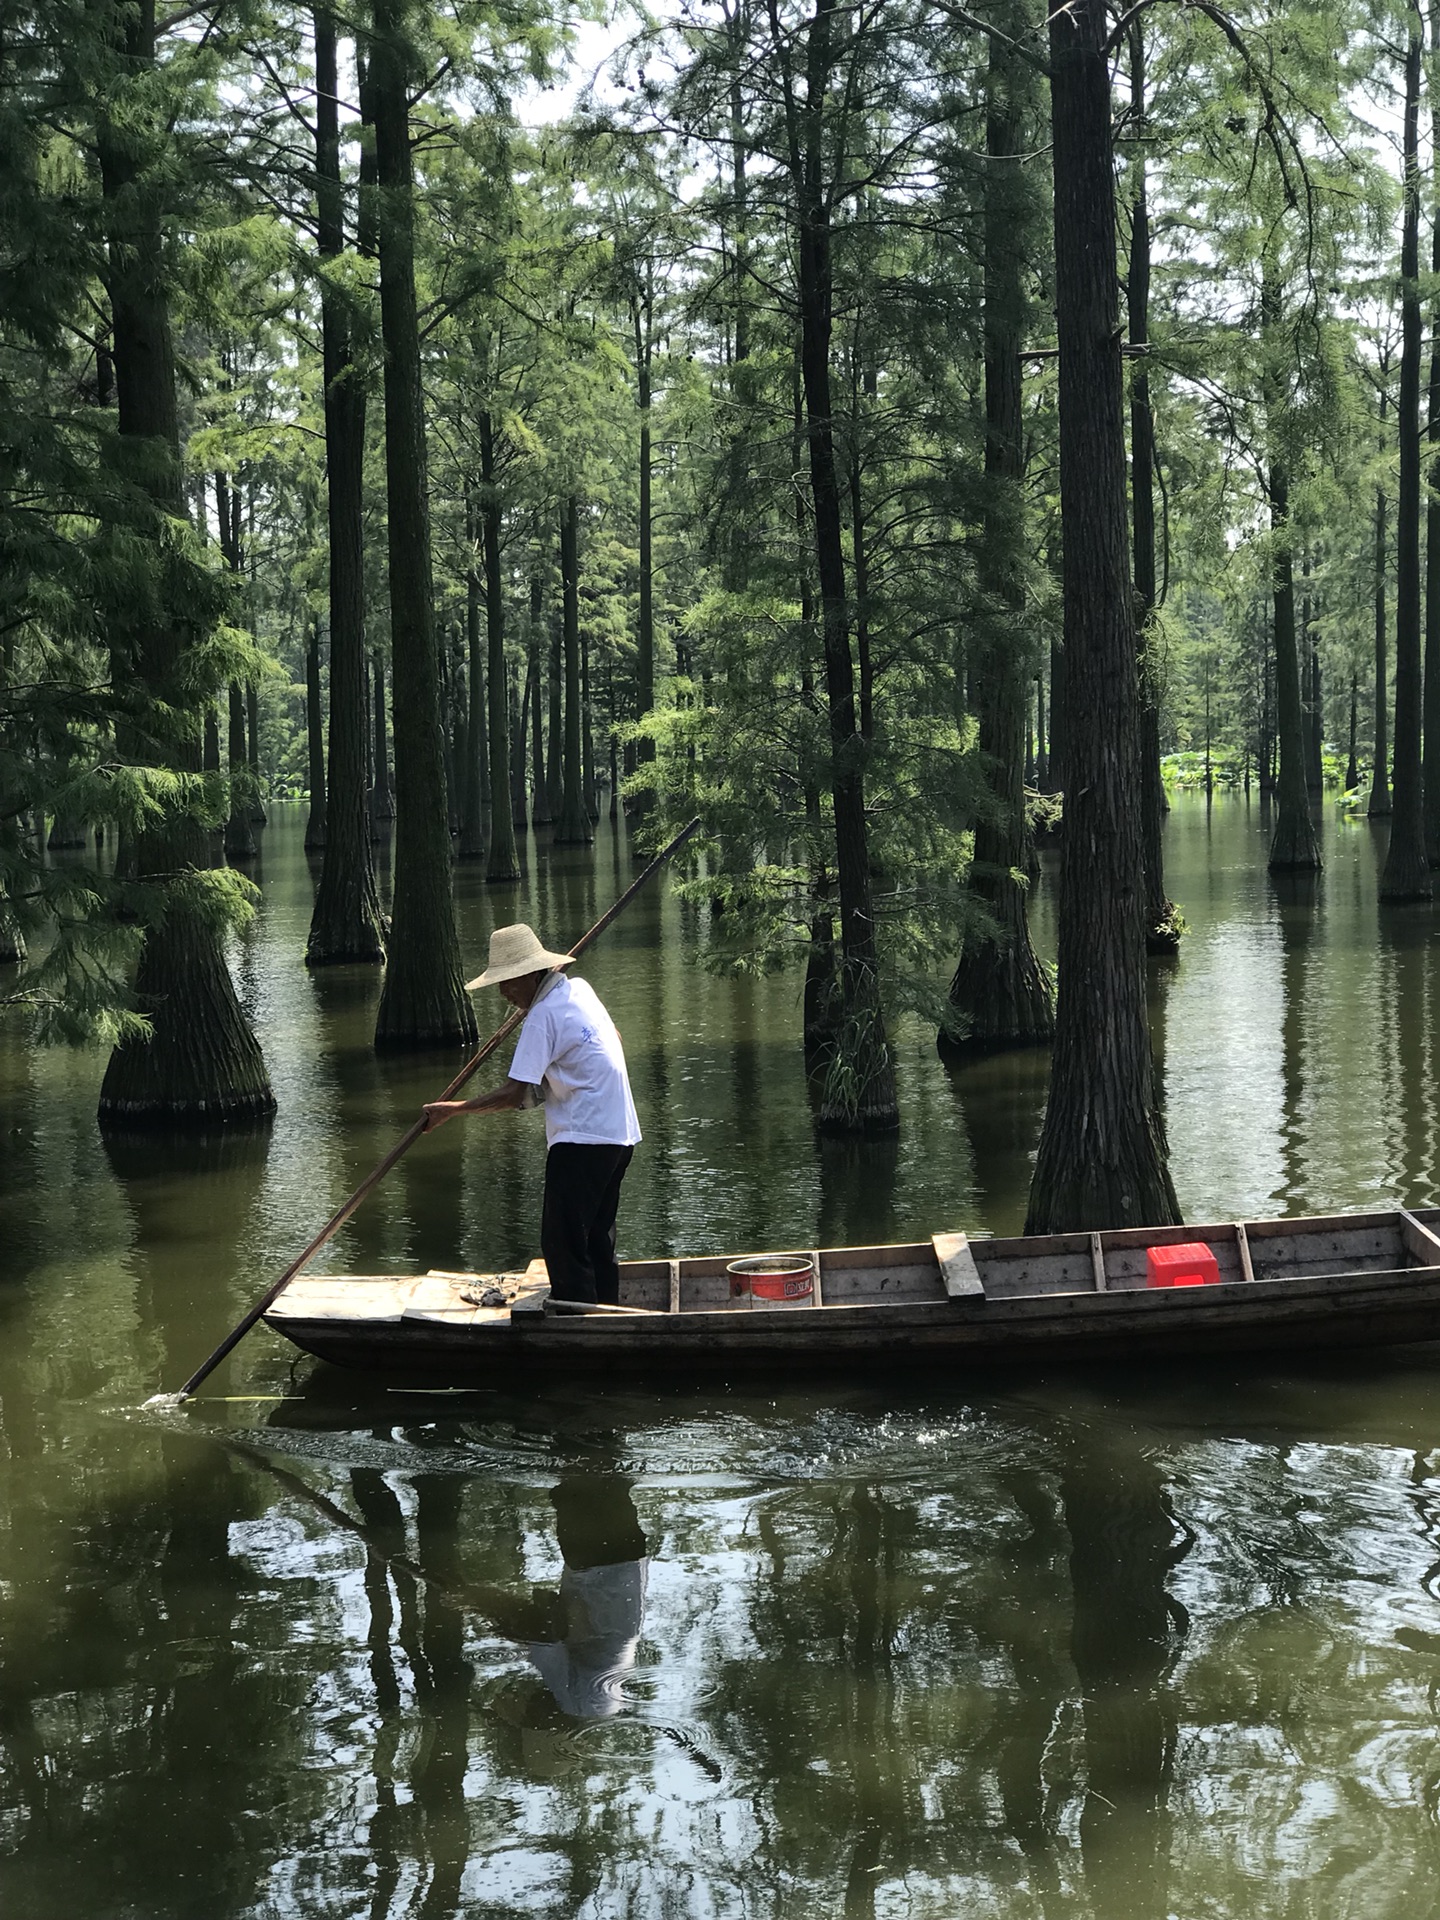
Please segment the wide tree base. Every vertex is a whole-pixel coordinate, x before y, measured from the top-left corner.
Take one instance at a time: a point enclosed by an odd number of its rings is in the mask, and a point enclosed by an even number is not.
[[[1378,897],[1382,903],[1395,904],[1427,901],[1434,897],[1434,883],[1422,836],[1413,834],[1400,837],[1392,827],[1391,840],[1381,877]]]
[[[224,829],[223,851],[228,860],[250,860],[257,857],[259,848],[248,821],[243,815],[232,815]]]
[[[380,913],[372,885],[362,881],[353,889],[336,889],[341,897],[327,899],[323,873],[305,953],[305,966],[310,969],[343,965],[384,965],[386,958],[386,925]]]
[[[1082,1128],[1082,1137],[1065,1142],[1043,1133],[1024,1228],[1025,1235],[1175,1225],[1183,1220],[1158,1132],[1147,1127],[1143,1116],[1127,1116],[1124,1127],[1104,1127],[1102,1115],[1087,1116],[1097,1124]]]
[[[264,1124],[274,1115],[276,1104],[260,1049],[237,1000],[219,941],[213,931],[175,912],[147,934],[135,982],[136,1005],[152,1019],[151,1037],[124,1041],[113,1051],[102,1084],[98,1108],[99,1125],[106,1130],[164,1130],[186,1125],[225,1126]]]
[[[952,1064],[1002,1051],[1047,1045],[1054,1039],[1054,997],[1049,975],[1033,951],[1022,928],[1021,938],[1006,945],[993,940],[968,942],[950,985],[949,998],[967,1025],[963,1034],[952,1034],[942,1029],[936,1040],[941,1058]]]
[[[1282,803],[1278,814],[1268,862],[1271,871],[1319,871],[1324,867],[1318,840],[1308,807],[1287,806]]]
[[[453,980],[436,980],[432,969],[428,977],[419,978],[392,958],[382,993],[373,1044],[377,1051],[408,1051],[473,1044],[478,1035],[473,1009],[458,971]]]
[[[383,966],[386,958],[384,944],[377,941],[350,944],[342,943],[331,945],[318,942],[312,937],[305,954],[305,966],[310,969],[349,965]]]

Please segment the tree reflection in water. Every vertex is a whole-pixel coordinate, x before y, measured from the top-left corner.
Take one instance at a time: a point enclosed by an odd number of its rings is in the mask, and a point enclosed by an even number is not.
[[[1072,1617],[1071,1654],[1080,1689],[1084,1724],[1085,1790],[1079,1829],[1085,1878],[1094,1911],[1110,1920],[1163,1920],[1168,1913],[1169,1795],[1175,1748],[1175,1712],[1166,1679],[1188,1619],[1166,1588],[1169,1574],[1192,1546],[1194,1537],[1174,1520],[1161,1473],[1140,1447],[1113,1435],[1067,1450],[1060,1474],[1061,1498],[1071,1545]]]

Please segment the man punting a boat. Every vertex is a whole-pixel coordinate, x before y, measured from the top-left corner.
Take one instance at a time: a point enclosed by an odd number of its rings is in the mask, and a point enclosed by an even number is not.
[[[619,1272],[615,1256],[615,1223],[621,1183],[641,1137],[619,1034],[598,996],[587,982],[566,975],[572,957],[545,950],[531,927],[519,923],[492,932],[487,969],[467,987],[497,986],[506,1000],[526,1013],[505,1085],[477,1099],[428,1104],[424,1109],[428,1131],[462,1114],[520,1112],[544,1103],[548,1144],[540,1244],[554,1299],[618,1305]]]

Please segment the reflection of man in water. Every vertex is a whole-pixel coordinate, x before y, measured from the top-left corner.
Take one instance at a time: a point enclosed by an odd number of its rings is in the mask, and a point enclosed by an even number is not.
[[[647,1545],[627,1482],[612,1474],[568,1473],[551,1492],[564,1567],[558,1590],[537,1589],[523,1602],[492,1588],[485,1597],[485,1610],[500,1632],[522,1644],[563,1713],[587,1721],[613,1716],[625,1707],[624,1678],[633,1668],[642,1627],[648,1565]]]

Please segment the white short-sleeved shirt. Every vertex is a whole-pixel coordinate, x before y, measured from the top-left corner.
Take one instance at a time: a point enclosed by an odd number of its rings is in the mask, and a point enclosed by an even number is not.
[[[588,982],[560,973],[544,984],[527,1013],[509,1070],[511,1080],[541,1088],[546,1116],[547,1144],[637,1145],[641,1138],[620,1037],[607,1011]]]

